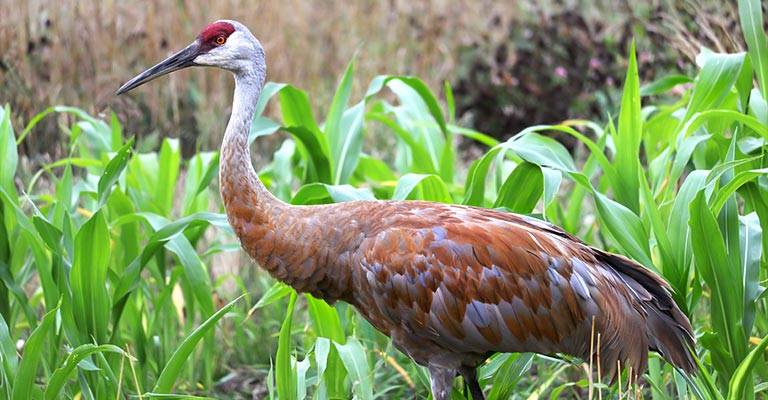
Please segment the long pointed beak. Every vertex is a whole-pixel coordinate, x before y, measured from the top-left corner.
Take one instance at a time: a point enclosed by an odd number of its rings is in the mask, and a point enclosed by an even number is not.
[[[117,90],[116,95],[120,95],[154,79],[169,73],[195,65],[194,60],[200,53],[200,47],[196,40],[195,42],[161,62],[145,71],[132,79],[126,83]]]

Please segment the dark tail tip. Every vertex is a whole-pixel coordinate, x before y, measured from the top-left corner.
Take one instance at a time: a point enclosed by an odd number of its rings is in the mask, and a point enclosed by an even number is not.
[[[692,329],[688,319],[675,304],[670,297],[671,307],[667,307],[656,300],[646,308],[647,313],[647,328],[649,340],[649,347],[660,354],[666,360],[676,367],[690,374],[696,373],[697,367],[693,355],[695,344]]]
[[[636,299],[641,304],[646,313],[646,329],[649,348],[657,352],[668,362],[689,374],[693,374],[698,370],[694,359],[695,343],[693,331],[689,320],[676,304],[670,293],[670,287],[661,277],[637,263],[625,257],[604,252],[602,256],[619,272],[635,282],[626,282],[635,288],[635,294],[640,297]]]

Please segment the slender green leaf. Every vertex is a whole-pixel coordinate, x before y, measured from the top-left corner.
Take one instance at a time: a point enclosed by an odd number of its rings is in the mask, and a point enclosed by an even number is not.
[[[310,295],[306,295],[309,312],[313,322],[313,326],[317,329],[318,336],[327,338],[340,343],[344,343],[344,332],[336,309],[323,300],[314,298]]]
[[[743,308],[743,291],[740,267],[730,264],[726,246],[715,217],[707,205],[704,191],[700,191],[690,205],[690,221],[692,245],[696,268],[712,291],[711,316],[713,330],[716,335],[711,336],[711,340],[703,341],[713,350],[712,357],[717,357],[715,365],[728,381],[736,368],[738,361],[746,355],[745,341],[746,337],[742,324]]]
[[[318,204],[331,202],[342,202],[360,200],[375,200],[373,196],[368,190],[355,188],[349,185],[342,185],[336,186],[319,183],[305,184],[299,189],[291,200],[291,204],[303,205],[304,204]]]
[[[572,157],[562,144],[549,137],[544,136],[534,132],[519,135],[515,140],[509,142],[509,147],[522,158],[528,161],[542,166],[546,166],[558,169],[564,172],[570,172],[577,171]]]
[[[626,254],[652,270],[657,270],[651,258],[648,246],[649,240],[648,235],[639,217],[626,207],[595,190],[584,176],[580,174],[571,174],[575,181],[592,192],[598,212],[601,224]]]
[[[10,108],[6,104],[5,108],[0,108],[0,187],[4,187],[6,191],[11,191],[15,194],[15,189],[14,178],[18,162],[18,156],[16,140],[10,118]]]
[[[240,296],[227,304],[207,319],[193,331],[181,342],[163,368],[153,389],[153,393],[170,393],[174,386],[175,382],[178,378],[184,365],[192,352],[199,342],[209,331],[215,327],[218,320],[228,313],[243,296]]]
[[[768,45],[766,42],[766,33],[764,28],[763,13],[760,0],[739,0],[738,4],[740,21],[745,40],[755,69],[759,86],[762,91],[763,98],[768,98]]]
[[[80,346],[70,352],[63,364],[52,373],[48,381],[48,385],[45,392],[45,399],[49,400],[59,399],[63,386],[72,378],[75,373],[75,369],[81,362],[95,353],[111,352],[120,354],[129,357],[124,351],[118,347],[110,344],[98,345],[88,343]]]
[[[669,75],[656,80],[647,85],[643,85],[639,90],[639,94],[643,97],[657,95],[661,94],[670,90],[676,86],[692,83],[692,78],[682,75]]]
[[[266,292],[252,308],[249,314],[253,312],[256,309],[261,308],[267,306],[284,297],[290,294],[293,289],[289,286],[281,282],[278,281],[273,284],[273,286]]]
[[[330,155],[325,137],[317,131],[311,130],[304,126],[289,126],[282,129],[291,133],[299,146],[300,152],[309,164],[310,180],[331,184],[332,164],[330,159]]]
[[[0,361],[2,365],[2,374],[0,374],[2,378],[0,381],[4,386],[3,393],[4,391],[9,398],[10,396],[10,390],[12,390],[18,368],[19,361],[19,357],[17,353],[16,344],[14,339],[11,335],[9,328],[4,317],[0,314]]]
[[[292,368],[291,361],[291,357],[293,350],[291,343],[292,320],[294,307],[298,296],[294,290],[291,294],[285,318],[281,327],[275,367],[276,375],[277,392],[280,399],[295,400],[297,392],[296,386],[297,382],[295,372]]]
[[[516,167],[509,175],[500,188],[498,196],[493,206],[494,208],[505,207],[514,212],[527,214],[532,211],[543,194],[544,188],[544,179],[541,167],[535,164],[527,162],[523,162]]]
[[[20,400],[31,399],[39,362],[45,349],[44,341],[49,334],[53,331],[55,322],[61,303],[44,315],[39,325],[33,330],[25,344],[24,355],[19,362],[17,372],[13,386],[11,399]]]
[[[639,158],[640,143],[642,138],[643,126],[641,115],[641,103],[637,65],[634,42],[633,40],[630,52],[629,63],[622,97],[622,101],[618,124],[617,135],[614,139],[616,146],[615,164],[617,171],[621,171],[621,179],[614,182],[614,194],[618,202],[624,205],[635,214],[639,214],[640,209],[639,196],[640,189],[639,172],[640,167]]]
[[[516,387],[516,383],[530,370],[534,356],[533,353],[521,353],[517,354],[506,354],[506,359],[499,367],[493,378],[493,385],[487,398],[496,399],[506,399],[512,397]]]
[[[399,179],[392,198],[394,200],[405,200],[410,198],[447,203],[453,203],[447,187],[440,177],[436,175],[414,174],[407,174]]]
[[[370,372],[367,361],[365,357],[366,353],[359,341],[354,336],[347,339],[346,344],[334,343],[353,383],[352,389],[357,399],[369,400],[373,400],[373,392]]]
[[[768,336],[765,336],[749,353],[746,358],[742,361],[730,379],[727,400],[739,400],[747,398],[747,396],[753,397],[754,394],[745,392],[752,386],[752,371],[756,365],[763,365],[765,355],[764,354],[767,347],[768,349]]]
[[[349,125],[343,130],[342,117],[349,112],[354,114],[351,119],[362,121],[364,105],[363,101],[348,111],[346,108],[350,98],[354,68],[354,58],[349,64],[340,82],[330,106],[325,124],[325,132],[331,152],[331,160],[335,160],[334,171],[334,177],[331,183],[336,184],[345,183],[352,172],[361,148],[361,140],[360,135],[362,128],[361,122],[353,123],[357,128],[349,130]],[[342,175],[343,171],[346,179]]]
[[[751,332],[755,321],[759,296],[767,289],[760,285],[760,274],[761,260],[763,256],[762,237],[763,233],[758,215],[756,211],[744,216],[739,216],[739,227],[740,257],[742,273],[744,285],[744,315],[743,324],[745,332]]]
[[[81,227],[75,237],[75,250],[70,278],[70,283],[72,290],[73,310],[76,324],[81,333],[81,344],[94,340],[98,343],[105,343],[107,338],[110,304],[106,286],[108,268],[111,251],[110,235],[103,212],[99,210]]]
[[[706,111],[716,107],[724,101],[730,90],[736,83],[744,63],[745,54],[718,54],[705,52],[699,55],[697,61],[703,64],[684,117],[682,122],[687,122],[691,117],[697,113]]]
[[[318,136],[321,136],[321,131],[316,122],[312,113],[308,95],[303,91],[295,88],[289,85],[285,85],[280,88],[280,102],[283,121],[287,127],[302,127],[308,131]],[[325,153],[328,154],[327,147]]]
[[[132,152],[134,138],[131,138],[115,155],[106,166],[103,174],[100,178],[98,184],[98,191],[99,207],[104,206],[113,186],[120,176],[120,175],[127,165]]]

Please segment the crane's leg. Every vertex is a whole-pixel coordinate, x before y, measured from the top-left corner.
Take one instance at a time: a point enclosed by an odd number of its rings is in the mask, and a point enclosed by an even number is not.
[[[476,367],[469,367],[463,366],[458,369],[458,372],[461,374],[469,388],[470,392],[472,396],[473,400],[485,400],[484,394],[478,380],[477,375],[477,371]]]
[[[456,375],[456,371],[452,369],[448,369],[433,365],[434,364],[428,364],[428,370],[430,374],[432,395],[433,400],[449,400],[450,398],[454,379]]]

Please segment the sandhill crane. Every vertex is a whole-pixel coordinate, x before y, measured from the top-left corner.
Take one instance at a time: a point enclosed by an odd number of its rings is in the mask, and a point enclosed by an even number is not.
[[[591,247],[558,227],[533,218],[494,210],[421,201],[359,201],[317,206],[291,206],[277,199],[262,184],[252,166],[248,144],[249,129],[266,75],[265,53],[259,41],[239,22],[223,19],[204,28],[192,44],[127,82],[116,93],[122,94],[160,76],[190,66],[214,66],[230,71],[235,77],[234,102],[221,149],[220,188],[228,220],[246,252],[274,277],[296,289],[333,303],[339,299],[353,305],[362,316],[391,339],[394,345],[417,363],[428,368],[434,399],[448,400],[456,374],[462,374],[475,400],[485,398],[477,378],[477,366],[495,352],[563,353],[588,359],[599,347],[592,341],[593,329],[598,333],[603,375],[615,376],[618,362],[638,375],[646,369],[649,348],[661,354],[668,362],[690,374],[696,369],[693,356],[694,340],[690,323],[669,295],[669,286],[657,275],[628,258]]]

